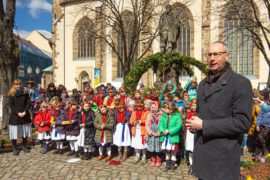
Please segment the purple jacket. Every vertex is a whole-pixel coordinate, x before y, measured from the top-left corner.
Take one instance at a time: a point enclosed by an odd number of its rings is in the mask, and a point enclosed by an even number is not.
[[[74,120],[74,123],[69,125],[65,125],[66,136],[78,136],[80,133],[80,121],[81,113],[76,109],[74,109],[76,110],[71,113],[72,110],[68,110],[67,113],[68,114],[69,114],[71,115],[67,117],[69,118],[65,120]]]

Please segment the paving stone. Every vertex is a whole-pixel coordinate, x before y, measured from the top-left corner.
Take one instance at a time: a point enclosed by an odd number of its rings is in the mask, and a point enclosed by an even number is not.
[[[40,153],[40,147],[38,144],[29,154],[21,153],[16,157],[12,155],[12,152],[0,153],[0,179],[33,179],[37,180],[50,179],[54,179],[58,180],[67,179],[100,180],[98,179],[115,180],[135,180],[139,179],[154,180],[182,179],[195,180],[196,178],[187,174],[188,170],[188,166],[184,163],[180,164],[175,172],[171,171],[167,173],[163,171],[166,167],[162,166],[158,168],[150,166],[150,163],[142,164],[140,163],[134,164],[134,156],[129,157],[127,161],[117,166],[113,166],[103,160],[98,162],[96,156],[87,161],[83,160],[75,163],[67,163],[67,160],[71,158],[65,154],[63,155],[57,155],[50,152],[44,155]]]

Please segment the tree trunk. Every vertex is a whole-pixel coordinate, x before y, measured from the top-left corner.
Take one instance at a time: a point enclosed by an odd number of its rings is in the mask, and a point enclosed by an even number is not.
[[[2,109],[2,130],[1,134],[4,136],[7,136],[8,134],[8,126],[10,111],[9,101],[8,96],[8,92],[12,84],[14,77],[14,68],[12,64],[9,64],[8,66],[7,64],[4,71],[2,71],[3,83],[1,87],[1,91],[3,96]]]
[[[270,63],[268,63],[269,71],[268,69],[268,74],[267,87],[270,87]]]

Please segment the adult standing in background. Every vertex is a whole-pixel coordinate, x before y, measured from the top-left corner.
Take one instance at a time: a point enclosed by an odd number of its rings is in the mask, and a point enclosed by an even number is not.
[[[31,137],[31,120],[29,112],[29,110],[31,106],[30,99],[26,88],[24,88],[22,82],[19,80],[14,80],[14,81],[11,88],[8,93],[11,112],[9,122],[9,133],[12,144],[13,154],[17,156],[19,153],[17,149],[17,139],[22,137],[23,141],[23,151],[28,154],[29,150],[27,146],[27,137]]]
[[[210,71],[207,77],[201,81],[198,88],[197,101],[197,115],[187,120],[186,125],[190,130],[192,132],[196,133],[194,150],[193,155],[194,161],[192,166],[194,174],[202,180],[239,180],[240,174],[240,156],[241,152],[240,148],[242,135],[248,132],[251,122],[252,100],[252,87],[250,81],[246,78],[234,72],[230,66],[228,60],[229,58],[228,49],[225,43],[218,41],[209,46],[207,57],[208,55],[208,64]]]

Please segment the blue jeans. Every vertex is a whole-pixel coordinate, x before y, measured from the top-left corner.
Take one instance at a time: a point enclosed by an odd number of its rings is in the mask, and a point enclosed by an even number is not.
[[[241,149],[245,149],[243,148],[248,146],[247,145],[248,134],[244,134],[242,141],[241,148]]]

